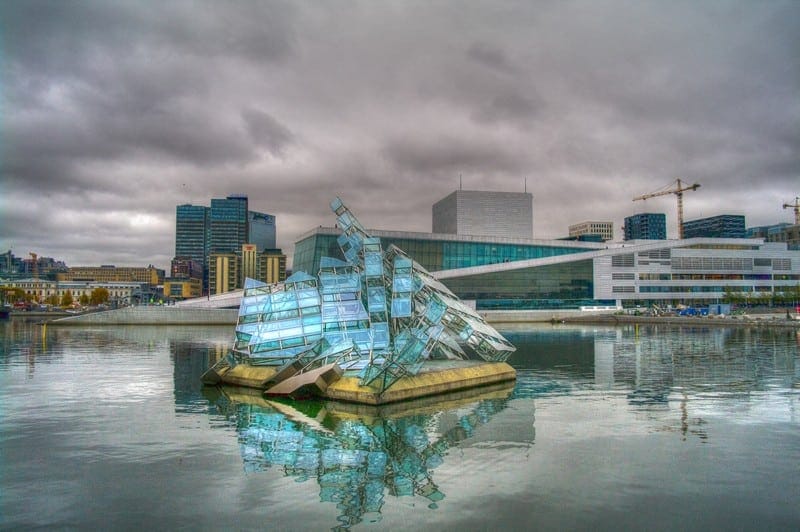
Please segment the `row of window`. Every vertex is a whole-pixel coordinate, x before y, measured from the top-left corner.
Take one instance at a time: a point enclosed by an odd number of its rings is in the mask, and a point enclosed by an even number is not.
[[[669,258],[669,254],[662,254],[652,252],[640,252],[639,265],[645,265],[656,264],[666,266],[681,270],[728,270],[749,271],[756,267],[770,267],[774,270],[786,271],[791,269],[791,259],[785,258],[754,258],[714,257],[675,257]],[[612,256],[612,267],[634,267],[634,254],[624,254]]]
[[[638,280],[657,281],[682,280],[800,280],[800,274],[728,274],[714,273],[680,274],[658,273],[638,273]],[[632,273],[612,273],[612,280],[634,280],[634,274]]]
[[[638,289],[639,293],[702,293],[707,292],[720,293],[725,292],[726,287],[720,286],[640,286]],[[772,286],[758,286],[754,287],[746,286],[736,286],[733,291],[740,292],[772,292]],[[636,287],[630,286],[616,286],[612,288],[612,292],[619,293],[627,293],[634,292]]]

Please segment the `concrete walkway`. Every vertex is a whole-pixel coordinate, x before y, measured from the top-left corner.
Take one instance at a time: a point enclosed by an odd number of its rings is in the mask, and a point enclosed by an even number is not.
[[[238,309],[218,309],[184,308],[173,306],[137,306],[91,313],[72,316],[51,321],[49,325],[60,326],[109,325],[224,325],[235,326],[238,315]]]

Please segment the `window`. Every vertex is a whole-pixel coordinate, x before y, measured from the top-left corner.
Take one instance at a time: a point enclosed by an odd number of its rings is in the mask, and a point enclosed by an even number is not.
[[[631,254],[617,255],[612,256],[612,267],[634,267],[634,256],[631,252]]]

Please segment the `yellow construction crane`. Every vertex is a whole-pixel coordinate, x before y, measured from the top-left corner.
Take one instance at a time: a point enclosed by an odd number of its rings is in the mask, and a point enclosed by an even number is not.
[[[683,239],[684,234],[683,227],[683,191],[694,191],[702,185],[696,183],[685,187],[681,180],[677,179],[673,188],[667,188],[651,193],[638,196],[633,198],[633,201],[642,200],[658,196],[670,194],[674,194],[677,196],[678,220],[679,238]]]
[[[783,209],[790,208],[790,207],[794,209],[794,216],[795,222],[794,220],[795,225],[800,225],[800,197],[796,197],[793,204],[783,204]]]

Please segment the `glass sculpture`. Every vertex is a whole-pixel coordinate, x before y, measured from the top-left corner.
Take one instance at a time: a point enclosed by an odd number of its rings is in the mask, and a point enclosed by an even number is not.
[[[360,385],[371,387],[380,394],[404,376],[417,374],[426,360],[479,358],[491,362],[504,362],[515,350],[514,346],[423,268],[395,246],[383,249],[379,238],[372,237],[340,199],[336,197],[331,206],[343,234],[337,239],[346,261],[328,257],[322,258],[317,278],[299,270],[282,283],[270,285],[251,279],[245,281],[244,289],[230,362],[278,366],[276,375],[301,373],[335,362],[345,372],[359,371]]]

